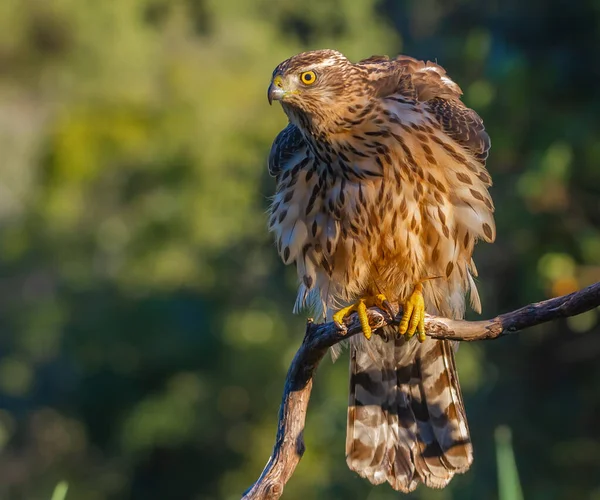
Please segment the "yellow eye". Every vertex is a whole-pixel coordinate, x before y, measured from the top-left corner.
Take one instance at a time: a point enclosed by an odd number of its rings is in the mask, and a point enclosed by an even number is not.
[[[316,79],[316,75],[314,71],[307,71],[300,74],[300,79],[303,84],[307,85],[311,85],[315,83],[317,78]]]

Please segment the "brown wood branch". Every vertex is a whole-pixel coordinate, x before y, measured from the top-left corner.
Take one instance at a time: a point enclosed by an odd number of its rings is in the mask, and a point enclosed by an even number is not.
[[[308,321],[304,339],[292,362],[287,374],[282,402],[280,408],[277,435],[273,452],[258,480],[244,494],[241,500],[270,500],[280,498],[285,485],[292,475],[305,450],[303,434],[307,409],[312,387],[313,374],[328,348],[362,331],[357,316],[354,314],[348,317],[343,329],[333,322],[318,324]],[[577,292],[533,304],[488,320],[476,321],[453,320],[441,317],[427,316],[425,322],[426,334],[432,338],[462,341],[488,340],[511,334],[536,325],[560,318],[574,316],[600,306],[600,282]],[[375,330],[389,324],[398,324],[399,314],[394,318],[374,306],[368,310],[370,326]]]

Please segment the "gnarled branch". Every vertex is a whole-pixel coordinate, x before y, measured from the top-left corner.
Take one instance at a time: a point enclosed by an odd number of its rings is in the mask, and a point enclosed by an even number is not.
[[[244,494],[242,500],[268,500],[280,498],[285,485],[293,473],[305,450],[303,432],[307,408],[312,388],[313,374],[329,347],[362,331],[357,316],[352,314],[342,329],[333,322],[318,324],[308,321],[304,339],[292,362],[287,375],[280,411],[276,441],[272,454],[259,478]],[[475,321],[454,320],[427,315],[425,322],[426,334],[433,338],[467,341],[495,339],[536,325],[560,318],[574,316],[600,306],[600,282],[577,292],[532,304],[489,320]],[[389,324],[398,324],[399,314],[394,318],[374,306],[368,310],[370,326],[375,330]]]

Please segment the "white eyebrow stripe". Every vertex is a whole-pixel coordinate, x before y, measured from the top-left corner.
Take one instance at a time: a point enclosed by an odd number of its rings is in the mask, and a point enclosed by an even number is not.
[[[337,59],[336,59],[330,58],[332,59],[328,59],[317,64],[316,67],[326,67],[331,66],[337,63],[338,62]]]
[[[331,58],[330,58],[310,66],[309,69],[316,69],[333,66],[339,63],[341,59],[333,57]]]

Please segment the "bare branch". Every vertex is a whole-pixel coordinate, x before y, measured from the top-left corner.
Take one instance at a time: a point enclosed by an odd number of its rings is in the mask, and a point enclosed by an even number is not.
[[[319,324],[308,321],[304,339],[292,362],[286,378],[282,402],[280,407],[277,436],[273,452],[259,479],[243,496],[242,500],[268,500],[280,498],[285,485],[292,475],[305,450],[303,435],[306,413],[312,387],[313,374],[329,347],[360,332],[361,328],[355,313],[348,318],[343,328],[332,322]],[[533,326],[560,318],[574,316],[600,306],[600,282],[577,292],[526,306],[520,309],[500,315],[492,319],[474,322],[429,316],[425,320],[426,334],[432,338],[462,341],[488,340],[514,333]],[[375,330],[389,324],[398,324],[399,314],[394,319],[380,309],[373,307],[368,310],[370,326]]]

